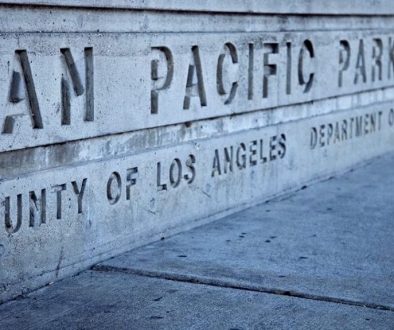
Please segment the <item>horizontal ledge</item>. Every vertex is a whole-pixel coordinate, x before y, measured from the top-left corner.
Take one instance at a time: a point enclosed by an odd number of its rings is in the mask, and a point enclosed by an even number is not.
[[[175,0],[158,1],[152,0],[76,0],[72,2],[64,0],[18,0],[2,1],[0,0],[0,4],[9,5],[43,6],[58,7],[87,8],[118,9],[143,10],[162,11],[183,11],[211,13],[263,14],[322,15],[366,15],[370,16],[379,15],[394,15],[394,2],[391,0],[365,0],[361,2],[360,0],[332,0],[328,1],[314,0],[295,0],[291,1],[283,0],[251,0],[247,1],[231,0],[199,0],[195,1]]]

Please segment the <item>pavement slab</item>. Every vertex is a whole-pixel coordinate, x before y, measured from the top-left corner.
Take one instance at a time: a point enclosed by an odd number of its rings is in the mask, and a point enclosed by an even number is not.
[[[394,311],[394,193],[394,154],[389,154],[344,175],[307,187],[295,193],[232,215],[221,220],[146,246],[99,264],[94,269],[119,271],[155,277],[246,289],[355,305],[366,306]]]
[[[0,329],[160,329],[307,329],[390,329],[390,325],[394,324],[394,312],[297,298],[256,292],[143,277],[125,273],[88,271],[80,275],[60,282],[31,294],[27,297],[0,306]]]

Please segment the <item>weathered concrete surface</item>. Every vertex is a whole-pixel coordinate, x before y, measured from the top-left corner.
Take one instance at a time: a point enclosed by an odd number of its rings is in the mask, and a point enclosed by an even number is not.
[[[390,16],[377,16],[379,12],[389,13],[389,1],[369,1],[351,8],[369,12],[369,16],[350,15],[346,10],[340,15],[345,6],[332,4],[323,6],[317,1],[297,1],[290,6],[287,2],[264,3],[263,7],[282,14],[278,6],[295,13],[292,7],[308,6],[309,16],[251,15],[258,3],[249,1],[226,4],[226,8],[236,7],[245,14],[216,13],[215,9],[220,3],[213,4],[204,1],[186,5],[179,0],[167,5],[179,11],[161,12],[165,7],[146,2],[129,4],[130,10],[104,10],[105,4],[111,7],[122,6],[119,2],[108,1],[89,3],[76,1],[73,8],[61,6],[62,2],[51,2],[52,6],[34,6],[35,1],[22,1],[25,5],[12,6],[0,1],[1,56],[0,61],[0,105],[3,110],[0,114],[0,152],[110,135],[156,127],[248,112],[354,94],[359,95],[372,90],[377,94],[391,93],[394,82],[394,22]],[[315,5],[328,14],[330,5],[336,8],[338,15],[313,15]],[[198,7],[212,10],[212,14],[181,11],[179,5],[194,11]],[[141,6],[152,9],[148,11],[132,10]],[[369,104],[377,102],[376,98],[370,97]],[[102,9],[91,10],[92,5]]]
[[[2,281],[0,296],[3,300],[57,279],[142,244],[184,229],[198,225],[226,212],[252,204],[347,169],[356,163],[391,150],[394,130],[390,120],[394,113],[388,102],[376,106],[338,112],[321,116],[229,134],[220,135],[214,138],[195,139],[165,148],[153,149],[95,162],[86,162],[29,173],[5,180],[1,184],[0,198],[3,202],[0,212],[0,218],[4,220],[4,227],[0,234],[0,241],[4,248],[1,257],[0,277]],[[326,128],[344,120],[349,124],[348,136],[328,134]],[[362,129],[357,131],[355,121],[350,135],[350,121],[356,118],[362,118]],[[374,115],[374,126],[368,121]],[[215,121],[209,125],[215,130]]]
[[[394,313],[392,312],[360,307],[246,291],[156,279],[118,273],[87,272],[79,276],[62,281],[19,300],[5,304],[0,306],[0,328],[5,329],[227,329],[372,329],[391,329],[394,322]]]
[[[87,272],[79,276],[62,281],[48,288],[39,291],[23,299],[8,303],[0,306],[0,328],[5,329],[227,329],[372,329],[391,329],[394,322],[394,313],[392,312],[325,302],[246,291],[156,279],[118,273]]]
[[[352,1],[340,6],[338,1],[323,5],[316,1],[281,2],[277,1],[196,2],[170,1],[165,4],[143,1],[54,2],[32,1],[0,1],[0,163],[0,302],[41,286],[132,248],[195,226],[342,171],[376,156],[393,151],[394,129],[394,22],[389,1],[367,1],[356,7]]]
[[[394,154],[375,160],[363,168],[333,179],[314,185],[285,197],[243,211],[212,223],[130,252],[101,264],[92,270],[41,289],[23,298],[0,305],[0,329],[7,329],[124,329],[357,329],[392,329],[394,323],[393,288],[393,274],[394,264],[392,235],[394,207],[392,197]]]
[[[394,85],[394,37],[390,30],[365,30],[359,31],[295,31],[266,33],[250,31],[243,33],[139,33],[132,35],[125,33],[5,33],[1,39],[0,73],[4,78],[0,94],[0,105],[3,110],[0,114],[0,152],[83,139],[230,115],[348,95],[372,90],[381,91]],[[358,69],[360,58],[364,58],[363,70]]]
[[[129,156],[136,153],[146,152],[152,149],[165,148],[180,144],[191,143],[195,141],[224,137],[229,134],[235,134],[250,130],[257,130],[270,126],[293,122],[328,114],[337,115],[341,119],[354,119],[354,115],[364,113],[362,109],[371,111],[375,113],[383,108],[387,111],[383,123],[385,128],[393,126],[394,115],[389,117],[394,93],[394,87],[381,90],[375,90],[357,94],[281,107],[246,113],[241,115],[225,116],[219,118],[200,120],[193,123],[183,123],[179,125],[171,125],[153,128],[126,133],[75,141],[47,146],[15,150],[0,153],[0,161],[1,179],[5,181],[19,176],[60,167],[74,167],[96,161],[96,162]],[[306,127],[306,133],[310,134],[310,127]],[[366,157],[371,150],[366,150]],[[382,147],[377,143],[377,149]],[[350,135],[350,121],[349,123],[349,137]],[[379,155],[380,150],[375,150]],[[310,139],[309,135],[304,139]]]
[[[281,199],[252,208],[230,216],[225,219],[128,253],[100,264],[96,269],[111,269],[140,274],[265,291],[278,292],[300,296],[308,295],[317,299],[333,299],[365,305],[379,305],[394,311],[394,210],[393,197],[394,175],[394,154],[375,161],[370,165],[340,177],[317,184]]]
[[[100,9],[92,10],[86,7],[60,7],[50,10],[36,6],[15,6],[1,5],[0,27],[2,32],[31,32],[35,33],[46,32],[62,32],[66,31],[72,33],[79,32],[99,33],[114,32],[120,33],[143,32],[153,32],[157,33],[170,32],[224,32],[228,33],[239,32],[260,31],[266,32],[296,30],[310,31],[329,30],[352,30],[359,31],[368,27],[370,29],[385,30],[392,25],[392,16],[381,16],[377,19],[373,16],[355,16],[347,15],[323,16],[288,15],[285,19],[282,15],[247,15],[240,13],[213,13],[206,15],[184,11],[164,12],[154,10],[150,11],[128,10],[108,10]]]
[[[152,0],[97,0],[93,3],[88,0],[76,0],[71,3],[69,1],[61,0],[2,0],[1,3],[8,4],[22,4],[49,6],[61,6],[75,8],[87,8],[91,7],[96,8],[129,9],[175,11],[193,11],[215,13],[213,12],[260,14],[302,14],[347,15],[392,15],[394,12],[394,6],[390,0],[365,0],[361,3],[357,0],[348,0],[345,2],[341,0],[332,0],[326,3],[316,0],[279,1],[275,0],[250,0],[246,1],[232,0],[227,0],[225,3],[220,0],[202,1],[196,1],[192,2],[179,0],[156,1]]]

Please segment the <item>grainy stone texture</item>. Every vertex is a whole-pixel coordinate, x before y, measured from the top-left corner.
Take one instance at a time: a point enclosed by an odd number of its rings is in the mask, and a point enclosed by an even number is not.
[[[393,4],[389,1],[364,1],[362,7],[353,1],[324,4],[318,1],[228,1],[169,1],[160,3],[148,1],[32,1],[0,1],[0,204],[0,301],[6,300],[89,267],[95,263],[155,240],[198,225],[344,171],[394,149],[394,35]]]
[[[129,33],[12,33],[4,34],[0,40],[0,44],[3,54],[0,59],[0,72],[4,77],[6,88],[0,89],[0,105],[3,109],[0,115],[1,131],[0,152],[51,144],[205,119],[244,113],[264,109],[290,105],[392,87],[394,74],[394,61],[391,56],[393,38],[390,30],[378,32],[372,29],[360,31],[308,31],[308,40],[304,32],[292,32],[202,33],[137,33],[131,39]],[[360,40],[362,40],[362,59],[373,59],[379,51],[379,69],[372,60],[366,61],[362,71],[358,70]],[[343,64],[338,62],[338,54],[343,54]],[[23,83],[27,79],[33,82],[25,88]],[[375,44],[377,39],[381,44],[379,50]],[[155,77],[151,77],[151,70],[156,70]],[[346,46],[341,46],[341,40],[346,40]],[[272,72],[264,73],[269,67]]]
[[[367,304],[383,305],[394,311],[394,243],[392,237],[394,232],[393,175],[394,154],[375,161],[369,165],[340,177],[316,184],[281,199],[260,205],[230,216],[225,219],[128,253],[100,264],[97,269],[108,267],[138,273],[192,280],[258,290],[287,291],[295,295],[306,294]]]
[[[87,0],[76,0],[71,3],[64,0],[3,0],[2,3],[9,4],[28,4],[48,6],[60,6],[76,8],[87,8],[91,7],[96,8],[121,8],[128,9],[190,11],[235,13],[286,14],[332,14],[337,15],[341,14],[354,15],[360,14],[373,15],[389,15],[394,13],[394,6],[389,0],[364,0],[361,6],[358,0],[349,0],[345,2],[338,0],[332,0],[328,3],[323,3],[318,0],[300,0],[288,2],[273,0],[250,0],[246,1],[232,0],[227,0],[225,4],[220,0],[188,2],[181,0],[169,0],[164,2],[151,0],[135,0],[131,2],[128,0],[98,0],[93,3]]]
[[[392,329],[394,323],[393,288],[393,240],[392,172],[394,154],[374,161],[364,168],[312,186],[286,197],[248,209],[215,222],[130,252],[104,263],[75,277],[60,281],[17,300],[0,305],[0,329],[7,329],[254,329]]]
[[[215,329],[370,329],[391,329],[394,322],[394,313],[359,307],[245,291],[141,277],[127,274],[92,272],[87,272],[77,277],[62,281],[48,288],[39,291],[26,298],[0,306],[0,328],[5,329]]]
[[[282,192],[294,189],[317,179],[323,178],[390,149],[394,130],[388,123],[390,107],[381,106],[381,127],[368,134],[363,133],[350,139],[337,141],[326,146],[327,139],[322,139],[311,151],[312,128],[320,125],[371,114],[377,107],[291,122],[275,126],[243,131],[215,138],[195,140],[175,146],[99,161],[58,167],[50,170],[35,172],[2,182],[2,197],[6,203],[0,211],[1,218],[8,219],[10,226],[0,233],[5,250],[1,257],[2,267],[0,272],[4,285],[2,294],[6,296],[11,292],[21,292],[21,282],[27,291],[39,282],[52,281],[83,266],[87,266],[148,241],[169,235],[173,228],[185,229],[207,220],[210,216],[230,210],[235,207],[241,208]],[[233,148],[233,160],[230,164],[225,162],[226,154],[225,147],[228,153]],[[38,200],[32,207],[32,191]],[[21,212],[17,211],[20,199]],[[46,205],[42,207],[43,195]]]

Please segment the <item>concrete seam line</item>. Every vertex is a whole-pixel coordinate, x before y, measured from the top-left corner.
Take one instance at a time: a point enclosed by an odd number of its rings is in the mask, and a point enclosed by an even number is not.
[[[216,287],[257,292],[275,295],[291,297],[319,301],[367,308],[372,309],[394,312],[394,307],[385,305],[360,301],[313,294],[291,290],[287,290],[275,288],[264,287],[247,283],[242,283],[215,278],[209,278],[202,276],[179,274],[164,272],[160,272],[129,268],[125,268],[113,266],[100,265],[96,265],[91,268],[91,270],[99,272],[106,272],[130,274],[135,275],[180,282],[212,286]]]

